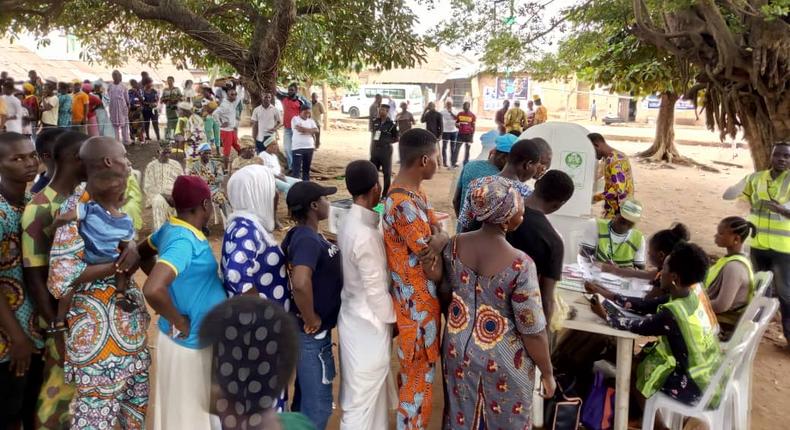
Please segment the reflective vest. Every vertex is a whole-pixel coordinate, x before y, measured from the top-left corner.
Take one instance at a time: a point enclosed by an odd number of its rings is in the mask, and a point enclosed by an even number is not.
[[[782,253],[790,253],[790,218],[786,218],[763,207],[760,201],[765,200],[773,200],[783,205],[790,203],[790,171],[783,172],[777,179],[771,179],[770,170],[753,173],[748,180],[752,193],[749,197],[751,208],[749,219],[757,228],[757,233],[750,246],[756,249],[776,251]],[[773,194],[769,192],[769,182],[778,181]]]
[[[642,233],[636,229],[632,229],[627,239],[622,243],[615,245],[611,238],[610,220],[602,219],[597,220],[598,232],[598,241],[596,249],[596,260],[603,262],[607,262],[611,261],[618,266],[624,268],[633,268],[636,253],[642,242]]]
[[[714,328],[716,324],[710,318],[697,294],[691,292],[688,296],[681,298],[676,298],[658,307],[658,311],[666,309],[671,312],[679,328],[688,352],[688,374],[701,391],[705,390],[711,378],[718,368],[721,361],[722,354],[717,336]],[[666,379],[671,372],[676,369],[677,363],[666,336],[660,336],[656,343],[643,349],[644,357],[637,367],[637,388],[645,397],[649,397],[662,388]]]
[[[748,258],[741,254],[734,254],[736,255],[726,256],[719,259],[709,268],[704,281],[704,287],[707,291],[713,283],[720,277],[721,271],[729,262],[738,262],[744,264],[747,268],[749,279],[749,288],[747,296],[747,304],[752,301],[755,291],[754,275],[751,262]],[[736,324],[745,306],[741,306],[716,315],[718,320],[717,321],[732,325]]]

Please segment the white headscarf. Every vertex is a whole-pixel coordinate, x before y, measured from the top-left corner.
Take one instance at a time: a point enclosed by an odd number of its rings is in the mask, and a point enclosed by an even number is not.
[[[227,185],[227,194],[229,202],[232,208],[232,212],[228,220],[229,224],[235,217],[243,217],[258,223],[267,234],[273,232],[275,221],[274,203],[275,189],[275,179],[273,173],[267,167],[260,165],[249,165],[232,174]]]

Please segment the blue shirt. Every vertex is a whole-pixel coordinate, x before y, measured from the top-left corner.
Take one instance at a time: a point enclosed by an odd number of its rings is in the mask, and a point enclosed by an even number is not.
[[[176,277],[168,288],[172,302],[176,309],[190,320],[190,335],[187,339],[175,338],[175,342],[184,347],[199,350],[198,334],[203,317],[215,306],[227,298],[218,274],[218,266],[209,243],[203,233],[191,225],[175,217],[171,217],[159,230],[149,237],[148,242],[159,254],[158,262],[167,265],[176,273]],[[163,335],[170,335],[171,323],[161,316],[158,325]]]
[[[481,135],[479,139],[481,140],[482,149],[478,159],[485,160],[492,149],[496,148],[496,140],[500,135],[498,131],[495,129],[487,132]]]
[[[123,241],[130,241],[134,239],[135,231],[131,217],[125,214],[115,217],[94,200],[77,206],[78,230],[85,244],[85,261],[89,264],[99,264],[113,262],[120,256],[119,243]]]
[[[288,232],[282,243],[282,247],[291,270],[294,266],[306,266],[312,269],[312,283],[314,310],[322,320],[321,331],[335,328],[341,303],[340,295],[343,284],[342,261],[339,248],[328,241],[312,229],[306,226],[295,226]],[[292,306],[291,310],[300,320],[300,327],[303,331],[303,323],[297,306]]]

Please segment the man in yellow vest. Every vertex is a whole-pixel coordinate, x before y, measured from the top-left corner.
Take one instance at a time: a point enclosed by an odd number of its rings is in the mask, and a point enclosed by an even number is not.
[[[774,276],[774,290],[780,301],[780,307],[785,338],[790,342],[790,141],[775,143],[772,153],[770,169],[753,173],[747,177],[742,196],[751,206],[750,220],[757,228],[756,236],[751,240],[751,257],[755,271],[772,271]]]
[[[634,227],[641,220],[642,208],[640,203],[635,200],[627,200],[622,204],[620,213],[612,220],[604,219],[597,219],[595,225],[590,227],[582,239],[580,252],[583,256],[592,257],[598,262],[622,268],[629,268],[644,269],[646,260],[646,242],[643,234]]]

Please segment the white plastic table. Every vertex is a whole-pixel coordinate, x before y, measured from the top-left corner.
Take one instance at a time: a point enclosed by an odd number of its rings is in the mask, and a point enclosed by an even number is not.
[[[576,310],[575,318],[564,321],[563,328],[615,337],[617,341],[615,413],[614,420],[614,430],[627,430],[628,422],[632,359],[634,348],[634,341],[641,336],[630,332],[612,328],[601,318],[592,312],[589,303],[581,293],[558,288],[559,293],[564,301]]]

